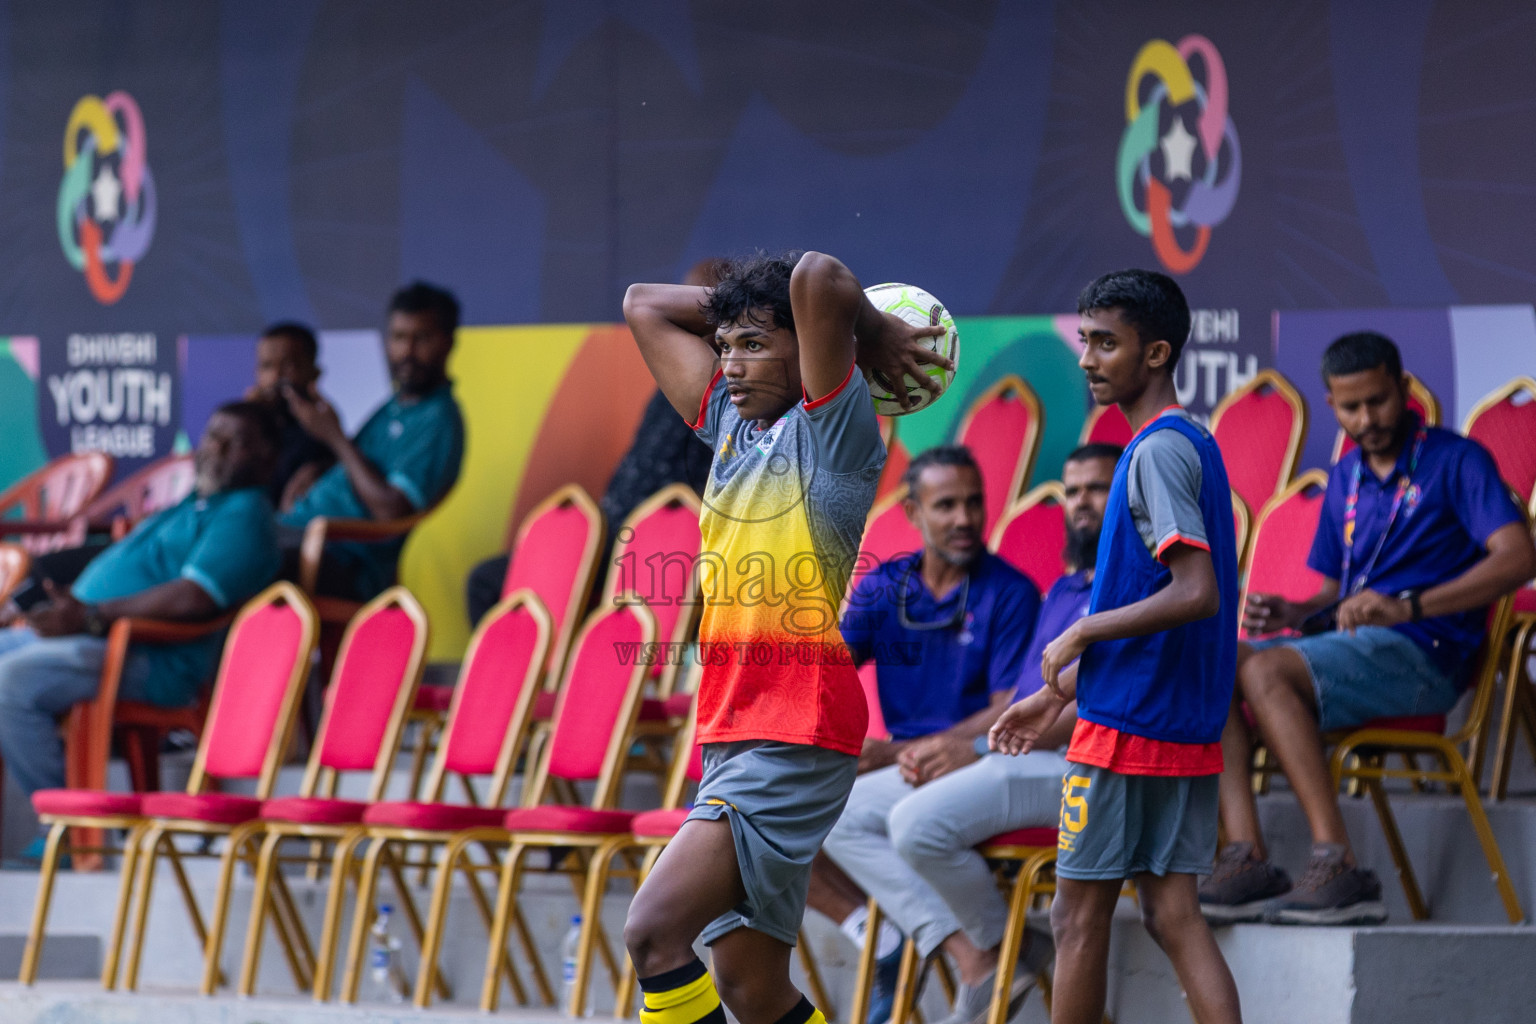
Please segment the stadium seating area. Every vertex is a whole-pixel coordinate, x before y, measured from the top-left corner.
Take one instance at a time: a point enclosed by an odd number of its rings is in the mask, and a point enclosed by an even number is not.
[[[478,1005],[494,1011],[506,991],[521,1005],[552,1005],[557,992],[520,903],[529,876],[543,874],[568,881],[582,924],[568,1014],[584,1014],[593,973],[604,972],[622,1016],[632,1011],[633,979],[616,936],[605,930],[601,906],[610,887],[631,892],[679,826],[700,765],[693,739],[690,663],[682,656],[698,624],[698,496],[680,484],[661,490],[621,524],[605,524],[593,498],[573,484],[554,492],[525,517],[516,539],[500,605],[479,624],[453,685],[421,685],[428,621],[413,596],[398,586],[360,608],[313,595],[314,574],[264,590],[231,621],[218,678],[198,708],[172,713],[114,699],[127,642],[185,638],[188,626],[119,620],[97,700],[77,707],[66,724],[70,789],[39,792],[34,807],[51,829],[20,981],[37,981],[60,864],[116,868],[117,894],[100,984],[133,991],[157,936],[147,923],[157,876],[169,873],[183,896],[203,958],[200,991],[255,993],[266,931],[275,933],[296,989],[318,1000],[358,1001],[374,907],[385,873],[420,958],[409,996],[422,1008],[450,993],[439,964],[456,894],[467,893],[490,938]],[[1332,738],[1334,779],[1371,797],[1414,919],[1433,916],[1399,829],[1392,808],[1446,789],[1460,797],[1510,922],[1525,916],[1484,806],[1506,797],[1518,730],[1536,751],[1536,696],[1528,666],[1536,625],[1536,591],[1529,586],[1492,610],[1482,665],[1464,717],[1392,720]],[[1295,476],[1309,424],[1303,397],[1282,375],[1266,369],[1220,403],[1210,422],[1230,470],[1245,590],[1310,595],[1316,579],[1304,565],[1326,478],[1317,470]],[[1008,375],[979,397],[960,422],[956,440],[975,450],[987,485],[990,547],[1046,590],[1063,571],[1061,485],[1036,479],[1043,410],[1026,380]],[[0,510],[22,509],[3,529],[18,542],[0,546],[0,598],[25,575],[28,558],[104,522],[116,530],[183,495],[192,482],[185,456],[164,460],[104,494],[110,459],[64,458],[0,495]],[[1536,381],[1521,377],[1481,401],[1461,428],[1488,448],[1523,506],[1536,513]],[[981,847],[1010,897],[1010,928],[1001,959],[1012,964],[1025,915],[1050,901],[1056,832],[1034,828],[995,837]],[[861,548],[862,569],[922,544],[902,512],[899,476],[887,473]],[[159,792],[158,751],[165,732],[188,727],[200,738],[185,792]],[[325,646],[327,629],[337,634],[326,657],[324,705],[317,722],[305,723],[303,696],[313,651]],[[869,939],[843,1020],[863,1020],[880,909],[873,905]],[[182,861],[200,854],[218,859],[218,883],[211,905],[199,906]],[[242,866],[255,877],[244,945],[228,940],[231,902]],[[311,936],[293,889],[301,872],[325,894],[322,928]],[[1114,407],[1090,415],[1082,440],[1128,441],[1125,418]],[[297,731],[307,734],[309,755],[296,791],[283,792],[279,777]],[[894,1019],[904,1024],[913,1008],[920,965],[909,943]],[[128,758],[133,792],[107,790],[113,735]],[[586,615],[611,526],[619,539],[601,598]],[[335,522],[311,528],[316,555],[325,535],[360,538],[363,525]],[[806,942],[801,963],[817,1004],[831,1006]],[[1000,970],[990,1024],[1003,1024],[1011,978]],[[649,806],[636,804],[625,776],[657,779]],[[1435,423],[1440,403],[1415,380],[1414,404]],[[224,945],[241,949],[239,975],[225,974]],[[1254,784],[1268,785],[1269,761],[1258,752]],[[408,531],[415,519],[365,528]]]

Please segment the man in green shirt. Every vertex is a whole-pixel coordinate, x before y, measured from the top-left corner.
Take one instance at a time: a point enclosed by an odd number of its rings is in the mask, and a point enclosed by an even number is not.
[[[397,291],[391,300],[384,346],[395,394],[371,416],[354,438],[348,438],[332,405],[312,389],[304,391],[290,385],[283,390],[290,408],[302,428],[335,452],[336,462],[279,518],[286,576],[296,575],[298,550],[306,524],[317,516],[386,520],[407,517],[432,506],[445,495],[459,476],[465,428],[445,370],[459,321],[459,304],[451,292],[423,282],[415,282]],[[317,589],[331,596],[367,600],[393,583],[404,537],[374,543],[336,542],[326,545]]]
[[[211,417],[197,449],[195,490],[178,504],[153,515],[93,560],[69,588],[43,581],[48,600],[28,607],[23,627],[0,630],[0,756],[24,793],[65,785],[63,749],[55,721],[77,703],[96,696],[111,621],[124,616],[186,622],[208,621],[236,608],[275,579],[280,561],[272,509],[265,490],[277,452],[277,425],[268,408],[258,403],[234,402],[220,407]],[[215,668],[222,644],[221,633],[180,644],[130,646],[119,684],[119,698],[171,706],[188,705]]]

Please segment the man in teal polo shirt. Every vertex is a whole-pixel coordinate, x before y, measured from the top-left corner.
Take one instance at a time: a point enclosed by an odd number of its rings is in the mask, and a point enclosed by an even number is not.
[[[337,462],[279,518],[286,576],[296,575],[298,551],[306,524],[317,516],[386,520],[406,517],[432,506],[446,494],[459,475],[465,428],[445,370],[459,320],[459,303],[449,291],[418,281],[395,292],[390,305],[384,350],[396,394],[370,417],[355,438],[348,438],[333,407],[313,391],[306,393],[288,385],[284,392],[292,412],[304,429],[335,452]],[[367,600],[394,583],[403,536],[375,543],[339,542],[326,545],[317,589],[331,596]]]
[[[149,518],[91,562],[69,589],[43,582],[49,600],[28,609],[23,627],[0,630],[0,757],[25,794],[65,784],[63,749],[55,722],[76,703],[95,697],[106,650],[106,632],[115,619],[128,616],[186,622],[207,621],[237,607],[276,578],[280,562],[272,509],[265,490],[277,452],[277,425],[268,409],[254,402],[233,402],[220,407],[210,419],[196,452],[196,483],[193,493],[176,505]],[[119,698],[170,706],[188,705],[216,667],[223,636],[217,634],[182,644],[131,646],[120,681]]]

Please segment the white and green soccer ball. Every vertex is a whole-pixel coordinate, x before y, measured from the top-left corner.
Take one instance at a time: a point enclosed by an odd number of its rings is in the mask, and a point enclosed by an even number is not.
[[[930,349],[951,360],[958,367],[960,342],[954,319],[940,301],[920,287],[898,283],[884,283],[865,288],[865,294],[876,309],[893,314],[915,326],[944,326],[945,334],[923,339]],[[932,394],[908,373],[901,383],[912,403],[911,408],[903,410],[896,400],[896,385],[881,374],[862,368],[877,414],[897,416],[925,408],[948,388],[955,371],[938,366],[923,366],[926,375],[940,384],[938,395]]]

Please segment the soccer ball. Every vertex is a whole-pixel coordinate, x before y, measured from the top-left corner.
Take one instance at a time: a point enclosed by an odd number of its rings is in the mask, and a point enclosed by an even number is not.
[[[947,329],[943,335],[924,339],[930,349],[952,360],[958,368],[960,342],[954,319],[939,300],[920,287],[897,283],[884,283],[865,288],[865,294],[877,310],[895,315],[915,326],[943,326]],[[911,408],[903,410],[896,400],[896,386],[882,374],[864,368],[864,374],[877,414],[895,416],[917,411],[930,405],[938,396],[931,393],[909,374],[904,376],[902,383],[912,403]],[[924,372],[939,383],[940,396],[953,380],[954,371],[938,366],[923,366]]]

